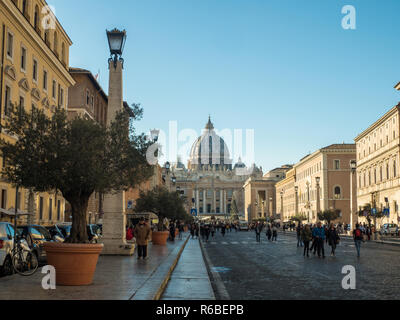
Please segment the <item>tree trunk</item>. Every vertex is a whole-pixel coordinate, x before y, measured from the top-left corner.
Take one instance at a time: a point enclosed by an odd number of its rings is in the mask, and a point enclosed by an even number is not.
[[[82,198],[67,199],[71,205],[72,215],[72,227],[70,236],[66,239],[65,243],[72,243],[76,244],[83,243],[89,243],[87,231],[87,212],[89,197],[80,197]]]

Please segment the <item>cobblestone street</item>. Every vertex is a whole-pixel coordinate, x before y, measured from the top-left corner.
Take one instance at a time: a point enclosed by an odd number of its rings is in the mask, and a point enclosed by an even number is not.
[[[357,259],[354,244],[351,240],[342,240],[336,251],[336,257],[330,257],[330,247],[325,245],[326,260],[320,259],[312,254],[308,259],[303,257],[303,248],[297,248],[295,234],[279,234],[277,243],[268,242],[263,232],[261,244],[256,243],[255,232],[233,232],[228,234],[223,238],[219,232],[215,238],[203,244],[211,262],[211,269],[219,274],[229,294],[231,299],[247,300],[290,299],[325,299],[329,300],[370,299],[399,299],[400,272],[397,267],[400,263],[400,246],[385,245],[370,242],[362,244],[361,259]],[[356,270],[356,290],[343,290],[341,283],[345,275],[341,273],[344,265],[353,265]]]

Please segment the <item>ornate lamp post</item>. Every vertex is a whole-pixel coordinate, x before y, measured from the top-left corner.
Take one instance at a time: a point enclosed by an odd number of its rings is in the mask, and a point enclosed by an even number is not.
[[[298,191],[299,187],[297,186],[295,186],[295,216],[297,216],[299,212],[298,211],[298,204],[299,206],[298,199]]]
[[[318,214],[319,214],[321,210],[320,205],[320,177],[316,177],[315,180],[316,178],[316,205],[317,217],[317,221],[319,221]]]
[[[104,195],[103,212],[104,212],[103,225],[103,235],[104,248],[102,254],[109,255],[132,255],[134,251],[134,246],[126,243],[126,217],[125,192],[122,190],[115,190],[114,192]],[[108,60],[109,68],[108,112],[107,115],[107,126],[110,126],[111,122],[115,120],[116,114],[123,110],[123,62],[122,55],[126,40],[126,30],[122,31],[115,29],[111,31],[106,31],[107,35],[111,58]]]
[[[350,163],[351,168],[350,181],[350,231],[351,233],[353,229],[354,230],[353,214],[354,208],[353,201],[353,176],[355,175],[357,167],[357,163],[356,160],[352,160]]]
[[[282,189],[280,193],[281,199],[281,219],[283,220],[282,222],[286,221],[285,220],[284,214],[283,203],[284,190]]]

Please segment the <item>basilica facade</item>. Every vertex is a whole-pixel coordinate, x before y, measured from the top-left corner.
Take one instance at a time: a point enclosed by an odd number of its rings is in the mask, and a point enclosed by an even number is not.
[[[233,164],[227,145],[223,139],[216,134],[213,123],[210,118],[203,132],[203,133],[194,143],[191,150],[187,168],[182,162],[178,161],[172,168],[176,188],[187,200],[187,208],[188,212],[195,210],[199,218],[224,217],[236,213],[241,217],[245,217],[244,196],[244,191],[243,187],[246,181],[250,178],[262,178],[263,174],[262,169],[255,166],[248,168],[239,158],[237,163]]]

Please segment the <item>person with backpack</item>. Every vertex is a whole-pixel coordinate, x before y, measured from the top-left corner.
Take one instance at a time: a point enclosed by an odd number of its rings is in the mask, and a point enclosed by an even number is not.
[[[364,242],[364,239],[362,231],[359,224],[356,224],[356,228],[353,232],[353,236],[357,252],[357,257],[360,258],[361,241],[362,242]]]

